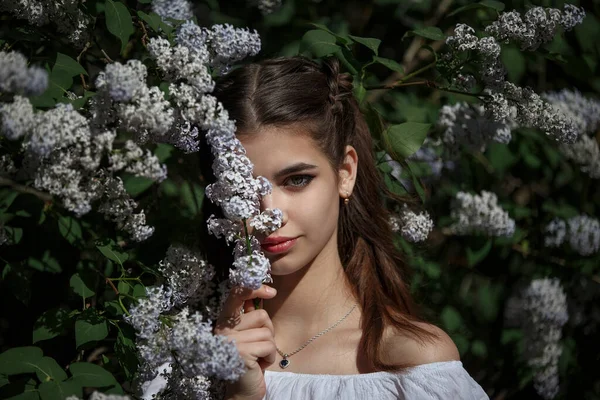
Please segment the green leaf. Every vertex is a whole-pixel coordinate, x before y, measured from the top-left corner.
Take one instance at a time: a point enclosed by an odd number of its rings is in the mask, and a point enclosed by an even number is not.
[[[63,382],[44,382],[39,385],[38,390],[42,400],[64,400],[68,397],[73,396],[82,397],[82,392],[81,388],[74,384],[71,380],[68,380]]]
[[[414,163],[407,160],[405,160],[406,163],[408,167],[411,172],[411,175],[414,187],[422,202],[423,203],[427,202],[426,201],[426,195],[424,190],[414,171]]]
[[[462,327],[463,321],[461,316],[457,309],[452,306],[448,305],[443,308],[441,315],[441,319],[443,323],[445,328],[450,332],[456,332]]]
[[[63,70],[59,69],[57,70],[53,70],[49,78],[49,85],[44,94],[53,98],[58,99],[62,98],[65,93],[70,89],[73,83],[73,79],[70,73]]]
[[[58,224],[59,230],[61,234],[69,243],[74,244],[82,240],[83,238],[82,229],[80,224],[78,220],[69,216],[60,216],[58,220]]]
[[[119,362],[129,379],[134,376],[137,371],[138,365],[137,353],[134,341],[135,337],[135,330],[130,326],[126,324],[119,332],[117,336],[117,341],[114,348]]]
[[[336,43],[336,37],[326,31],[320,30],[310,30],[304,34],[301,41],[300,48],[300,53],[309,52],[316,57],[322,57],[333,54],[341,48]]]
[[[16,244],[20,243],[21,240],[23,236],[23,229],[20,227],[18,227],[4,226],[4,229],[8,238],[10,242],[11,243]]]
[[[169,144],[159,143],[156,148],[154,152],[154,153],[160,162],[163,163],[167,161],[171,156],[174,150],[175,150],[174,146]]]
[[[53,358],[48,357],[44,357],[37,363],[36,374],[40,382],[61,381],[67,379],[67,374],[58,364]]]
[[[142,11],[138,11],[137,13],[139,18],[148,24],[148,25],[152,30],[156,32],[160,32],[160,27],[161,19],[159,15],[153,12],[149,14],[146,13]]]
[[[491,239],[489,241],[488,239],[482,248],[476,250],[472,250],[470,247],[466,247],[467,259],[469,267],[472,267],[487,257],[487,256],[492,248],[493,243]]]
[[[326,26],[322,24],[316,23],[312,23],[311,21],[310,25],[312,25],[315,27],[328,33],[336,38],[339,43],[346,45],[352,44],[353,42],[348,36],[336,34],[336,33],[332,31]]]
[[[76,294],[80,295],[81,297],[86,298],[93,296],[95,293],[93,289],[93,282],[90,276],[84,273],[75,273],[70,280],[70,286]]]
[[[81,74],[88,75],[87,71],[74,59],[62,53],[58,52],[57,54],[56,61],[53,68],[53,71],[57,70],[61,70],[68,74],[72,77]]]
[[[436,27],[425,27],[423,28],[417,29],[409,32],[409,36],[411,34],[433,40],[445,40],[446,36],[441,30],[440,28]]]
[[[136,197],[150,188],[154,184],[154,180],[144,177],[127,174],[127,175],[123,177],[123,184],[127,192],[132,197]]]
[[[483,0],[478,3],[484,6],[493,9],[499,12],[503,11],[505,9],[505,5],[503,2],[491,0]]]
[[[107,258],[118,263],[122,267],[124,262],[130,257],[127,253],[121,251],[114,242],[110,239],[106,239],[101,242],[96,246],[101,253]]]
[[[350,35],[349,36],[350,38],[359,43],[367,47],[372,50],[375,54],[376,55],[378,55],[378,50],[381,43],[381,40],[376,38],[367,38]]]
[[[130,37],[135,31],[132,21],[132,19],[128,9],[123,3],[110,0],[106,0],[105,5],[106,24],[108,31],[121,40],[121,53],[125,49]]]
[[[74,382],[83,387],[103,387],[113,385],[116,381],[114,377],[110,372],[99,366],[91,363],[83,362],[78,362],[70,365],[69,369],[74,378]]]
[[[37,380],[26,376],[18,378],[13,378],[10,383],[0,388],[0,398],[10,400],[38,400],[40,399],[37,387]]]
[[[381,57],[377,56],[373,56],[373,61],[383,65],[389,69],[396,72],[400,73],[404,73],[404,69],[403,68],[399,63],[394,60]]]
[[[414,122],[407,122],[397,125],[392,125],[382,134],[389,153],[394,159],[398,160],[407,158],[416,152],[422,145],[430,128],[431,124],[418,123]]]
[[[49,250],[46,250],[41,260],[30,256],[27,260],[27,265],[32,268],[42,272],[58,273],[62,272],[62,268],[56,259],[50,255]]]
[[[510,81],[518,83],[522,79],[526,72],[526,61],[524,56],[522,52],[515,46],[504,46],[500,55],[502,63],[506,67],[508,75]]]
[[[34,324],[33,337],[32,342],[36,343],[43,340],[51,339],[61,334],[70,322],[69,312],[65,309],[61,308],[56,308],[45,311]]]
[[[36,369],[35,365],[43,358],[43,353],[41,349],[37,347],[27,346],[29,347],[18,347],[9,349],[0,354],[0,373],[6,375],[12,375],[24,373],[35,373]]]
[[[487,355],[487,347],[485,343],[481,340],[476,340],[471,343],[471,352],[476,356],[481,358],[485,358]]]
[[[75,326],[76,347],[78,348],[83,345],[90,342],[103,340],[108,334],[108,329],[106,320],[98,315],[92,314],[87,314],[76,321]]]

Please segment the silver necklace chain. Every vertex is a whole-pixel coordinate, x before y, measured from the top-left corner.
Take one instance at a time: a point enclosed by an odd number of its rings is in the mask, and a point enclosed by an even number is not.
[[[357,305],[355,304],[345,316],[343,317],[333,325],[317,334],[310,339],[299,348],[291,353],[284,353],[276,346],[277,352],[284,358],[280,363],[280,368],[287,368],[290,363],[287,358],[297,353],[303,349],[314,340],[319,337],[328,332],[334,328],[338,325],[347,317],[348,317]]]

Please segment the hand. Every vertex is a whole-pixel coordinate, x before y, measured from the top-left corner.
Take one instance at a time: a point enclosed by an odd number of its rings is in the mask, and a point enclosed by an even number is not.
[[[225,302],[214,329],[214,334],[225,335],[230,341],[234,339],[236,346],[245,363],[246,373],[236,382],[227,385],[225,399],[262,400],[266,393],[266,384],[264,378],[264,370],[276,361],[276,347],[274,337],[274,328],[271,320],[265,309],[255,309],[253,302],[254,298],[271,299],[276,295],[276,290],[263,284],[259,289],[254,290],[238,287],[232,288],[228,297]],[[244,308],[244,314],[239,314],[242,307]]]

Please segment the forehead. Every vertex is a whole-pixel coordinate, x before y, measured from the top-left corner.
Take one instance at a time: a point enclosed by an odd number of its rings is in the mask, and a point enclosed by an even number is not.
[[[247,155],[254,165],[254,169],[257,175],[271,175],[283,168],[296,162],[303,162],[317,165],[321,167],[327,164],[327,159],[325,155],[310,136],[308,132],[298,127],[282,127],[268,126],[250,134],[240,135],[239,139],[246,150]]]

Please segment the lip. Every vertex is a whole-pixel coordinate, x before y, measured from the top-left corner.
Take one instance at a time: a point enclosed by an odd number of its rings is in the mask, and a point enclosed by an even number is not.
[[[284,252],[288,250],[293,247],[297,240],[297,238],[293,238],[281,241],[276,243],[268,242],[261,244],[261,248],[265,251],[271,253],[279,253]],[[278,240],[281,238],[276,238]]]

